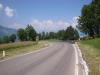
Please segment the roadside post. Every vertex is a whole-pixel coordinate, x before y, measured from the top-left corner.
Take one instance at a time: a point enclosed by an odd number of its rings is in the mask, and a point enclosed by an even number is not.
[[[5,55],[5,50],[3,50],[3,54],[2,56],[4,59]]]

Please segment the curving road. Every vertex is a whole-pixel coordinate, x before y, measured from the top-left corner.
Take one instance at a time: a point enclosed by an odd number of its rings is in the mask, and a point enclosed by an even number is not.
[[[49,47],[45,48],[42,50],[35,52],[34,52],[30,54],[25,55],[11,59],[10,59],[6,61],[0,62],[0,75],[75,75],[75,51],[72,44],[67,42],[58,42],[54,44]]]

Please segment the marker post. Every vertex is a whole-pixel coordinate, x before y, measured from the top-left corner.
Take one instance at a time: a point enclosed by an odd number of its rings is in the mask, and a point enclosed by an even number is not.
[[[5,55],[5,50],[3,50],[3,54],[2,56],[4,59]]]

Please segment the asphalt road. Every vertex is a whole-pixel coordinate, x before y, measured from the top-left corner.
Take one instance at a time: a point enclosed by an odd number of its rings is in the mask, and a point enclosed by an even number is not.
[[[6,61],[0,62],[0,75],[75,75],[75,51],[71,43],[63,42],[60,42],[56,43],[49,47],[37,52],[34,52],[30,54],[14,58]]]

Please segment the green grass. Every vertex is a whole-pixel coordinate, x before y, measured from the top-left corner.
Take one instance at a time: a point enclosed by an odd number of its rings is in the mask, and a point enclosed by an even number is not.
[[[18,42],[5,44],[0,44],[0,48],[1,52],[3,50],[13,49],[22,47],[29,46],[35,44],[35,42],[29,41],[25,41],[23,42]]]
[[[86,44],[96,48],[100,50],[100,38],[97,38],[95,39],[83,41],[81,42],[84,44]]]
[[[90,69],[89,74],[90,75],[100,75],[100,38],[95,38],[97,39],[87,40],[81,41],[79,42],[79,46],[82,51],[83,56],[87,63],[89,67],[89,71]]]
[[[6,57],[4,58],[3,59],[10,58],[8,57],[13,57],[18,55],[23,54],[37,50],[44,47],[47,47],[49,43],[48,41],[39,41],[38,43],[29,41],[27,42],[23,41],[25,42],[20,42],[14,43],[4,44],[0,45],[0,59],[2,59],[2,51],[3,50],[7,51],[6,52]]]

